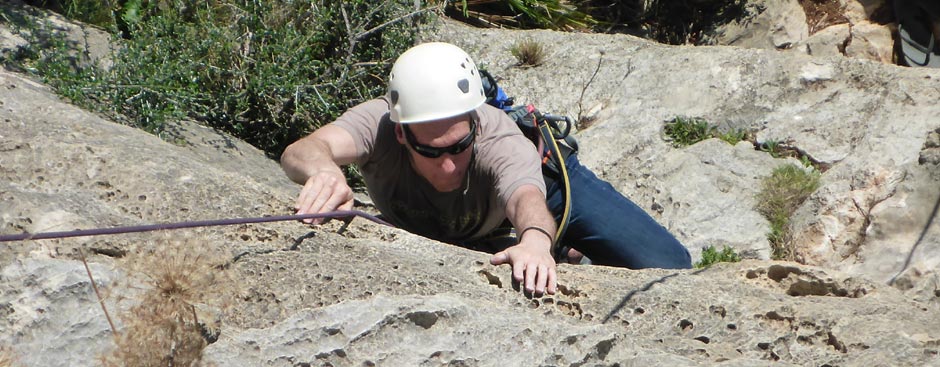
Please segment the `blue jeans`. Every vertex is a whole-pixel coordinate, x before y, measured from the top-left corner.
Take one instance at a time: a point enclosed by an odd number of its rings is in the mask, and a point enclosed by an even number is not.
[[[691,259],[688,250],[663,227],[644,211],[606,182],[600,179],[591,171],[580,164],[576,154],[572,154],[565,160],[569,178],[572,204],[567,230],[560,244],[571,247],[581,252],[595,264],[639,269],[644,268],[691,268]],[[547,200],[549,208],[558,223],[564,210],[563,189],[556,180],[547,187]]]

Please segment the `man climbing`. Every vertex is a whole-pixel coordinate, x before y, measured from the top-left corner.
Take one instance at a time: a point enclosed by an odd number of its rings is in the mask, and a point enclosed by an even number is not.
[[[389,76],[387,95],[352,107],[338,119],[290,145],[282,155],[281,164],[287,175],[303,187],[295,205],[299,214],[351,209],[354,198],[339,166],[356,162],[374,202],[386,220],[408,231],[445,242],[471,247],[486,240],[508,219],[516,229],[518,244],[496,249],[491,261],[495,265],[511,263],[513,278],[531,294],[556,293],[556,264],[552,254],[557,219],[562,209],[557,187],[546,187],[542,177],[540,155],[505,112],[484,103],[485,99],[480,73],[471,58],[461,49],[448,43],[425,43],[409,49],[396,60]],[[690,268],[689,252],[646,213],[579,164],[574,153],[566,159],[571,177],[570,222],[561,242],[585,254],[596,264],[631,267]]]

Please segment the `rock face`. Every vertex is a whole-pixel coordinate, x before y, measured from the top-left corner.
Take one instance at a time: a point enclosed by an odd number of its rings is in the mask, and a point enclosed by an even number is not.
[[[719,27],[714,40],[717,44],[749,48],[772,49],[787,49],[808,38],[810,32],[806,15],[798,0],[773,1],[769,0],[747,2],[745,19]]]
[[[754,196],[764,178],[778,165],[797,162],[792,158],[775,159],[745,143],[732,146],[716,139],[675,150],[663,138],[663,123],[677,116],[701,117],[727,131],[742,129],[752,131],[760,142],[774,141],[784,143],[824,169],[821,187],[792,218],[798,260],[811,264],[841,269],[884,282],[903,271],[901,278],[916,278],[925,298],[933,298],[938,282],[935,263],[940,255],[940,220],[930,221],[931,210],[940,198],[940,167],[931,158],[936,150],[930,137],[940,124],[938,73],[846,58],[819,58],[793,53],[719,47],[665,47],[629,37],[601,35],[570,35],[554,32],[528,32],[524,37],[548,45],[553,54],[543,66],[523,69],[511,67],[515,62],[509,52],[514,39],[499,30],[472,31],[453,23],[429,38],[451,41],[468,49],[504,79],[501,84],[519,101],[533,103],[544,110],[577,116],[591,109],[597,122],[579,133],[582,161],[614,184],[668,228],[695,254],[704,246],[730,245],[755,258],[769,257],[768,224],[755,210]],[[904,266],[919,236],[926,231],[908,265]],[[566,55],[580,55],[576,62]]]
[[[23,259],[5,263],[0,276],[0,312],[4,333],[0,342],[4,345],[13,346],[21,365],[63,365],[74,364],[91,365],[98,355],[107,349],[111,334],[107,319],[98,304],[82,263],[78,261],[54,259]],[[107,289],[113,282],[117,274],[101,264],[91,264],[90,268],[98,285]],[[116,302],[107,302],[108,307],[117,308]]]
[[[794,53],[726,47],[668,47],[625,36],[479,30],[443,21],[423,35],[459,44],[497,75],[509,93],[546,111],[593,117],[593,124],[581,128],[582,160],[670,229],[697,257],[701,246],[728,244],[751,259],[744,262],[683,271],[618,269],[596,266],[559,265],[560,293],[534,299],[519,292],[506,267],[489,266],[488,255],[436,242],[359,219],[314,228],[286,222],[128,235],[0,243],[0,346],[11,345],[19,365],[94,366],[115,344],[75,249],[83,248],[114,319],[136,303],[135,287],[118,287],[118,279],[133,282],[140,275],[123,271],[123,253],[141,242],[155,246],[180,237],[223,251],[230,257],[223,270],[239,281],[233,301],[220,314],[221,334],[206,348],[203,361],[220,365],[304,366],[435,365],[668,365],[682,366],[841,365],[940,365],[940,296],[937,292],[938,223],[926,224],[940,193],[940,135],[938,74],[845,58],[820,58]],[[176,130],[188,143],[175,145],[69,105],[41,85],[15,73],[0,70],[0,234],[191,220],[287,214],[298,190],[262,153],[222,134],[181,121]],[[797,256],[807,264],[769,261],[768,224],[754,209],[754,196],[762,179],[780,164],[799,163],[793,158],[774,158],[748,142],[731,145],[715,139],[676,149],[663,139],[662,123],[676,116],[702,117],[727,129],[751,129],[760,141],[782,141],[824,168],[821,187],[799,209],[792,219]],[[512,43],[527,37],[546,45],[552,54],[541,67],[513,68]],[[901,271],[894,287],[884,284]]]
[[[744,16],[737,21],[718,27],[709,41],[712,44],[751,48],[786,50],[817,56],[845,56],[893,64],[894,42],[892,35],[896,28],[891,22],[891,4],[881,0],[784,0],[755,0],[747,2]]]
[[[111,68],[111,52],[115,46],[106,30],[95,26],[73,22],[58,14],[25,5],[22,0],[8,0],[0,4],[0,15],[3,15],[4,22],[0,26],[0,57],[6,57],[15,52],[18,48],[29,45],[30,39],[40,42],[49,42],[52,33],[64,35],[63,43],[82,65],[93,65],[103,68]]]
[[[268,328],[256,328],[225,335],[207,349],[207,358],[222,365],[237,364],[274,366],[311,365],[568,365],[726,365],[746,366],[767,365],[774,361],[784,365],[916,365],[938,360],[922,347],[936,339],[932,312],[913,303],[899,302],[900,292],[853,278],[834,277],[820,270],[796,265],[751,262],[732,266],[717,266],[700,272],[628,271],[598,267],[562,266],[561,271],[566,280],[561,295],[539,299],[526,299],[510,289],[507,273],[478,261],[457,263],[431,270],[434,277],[451,278],[462,282],[457,289],[441,283],[446,290],[429,295],[387,295],[394,291],[298,312]],[[394,262],[377,262],[373,275],[377,284],[386,284]],[[932,325],[908,325],[906,320],[924,320]],[[437,256],[448,262],[449,248]],[[281,267],[293,261],[285,256],[278,263]],[[294,280],[321,281],[300,276]],[[319,271],[328,270],[320,262]]]

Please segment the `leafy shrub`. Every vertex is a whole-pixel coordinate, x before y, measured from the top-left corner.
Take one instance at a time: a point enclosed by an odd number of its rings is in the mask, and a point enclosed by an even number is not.
[[[70,18],[86,23],[101,26],[106,28],[114,24],[114,20],[112,12],[112,8],[107,0],[26,0],[25,3],[34,6],[46,8]]]
[[[798,207],[820,186],[820,172],[813,169],[808,170],[793,164],[787,164],[776,168],[761,184],[761,190],[757,196],[757,210],[771,223],[771,231],[768,236],[772,249],[772,258],[778,260],[793,260],[793,255],[788,245],[790,240],[789,225],[789,218]]]
[[[688,146],[707,139],[713,137],[715,133],[715,128],[711,126],[704,119],[698,118],[676,117],[665,124],[664,129],[665,134],[672,139],[672,143],[676,147]]]
[[[637,20],[638,26],[647,32],[647,37],[663,43],[672,44],[699,44],[706,40],[707,36],[714,31],[715,27],[741,18],[746,14],[748,1],[744,0],[649,0],[641,3],[645,5]]]
[[[750,135],[747,131],[740,129],[718,134],[718,138],[732,145],[734,145],[741,141],[745,141],[750,139]]]
[[[693,265],[696,268],[704,268],[719,262],[737,262],[741,260],[741,257],[735,252],[733,248],[726,246],[725,245],[721,251],[716,250],[715,246],[709,246],[704,248],[701,254],[701,260]]]
[[[493,26],[529,29],[536,28],[562,30],[586,30],[597,22],[577,6],[578,1],[548,0],[508,0],[502,1],[480,0],[463,0],[455,1],[433,0],[429,3],[443,3],[446,14],[453,17],[481,26]]]
[[[443,1],[438,0],[431,3],[443,3],[446,14],[479,26],[494,27],[537,28],[564,30],[592,30],[600,32],[620,32],[640,35],[664,43],[673,44],[706,43],[716,27],[742,18],[750,11],[747,0],[637,0],[615,1],[579,0],[566,1],[554,0],[507,0],[503,1],[477,0]]]
[[[192,0],[135,1],[123,5],[137,4],[134,13],[123,7],[120,22],[110,29],[126,38],[113,58],[114,64],[110,69],[78,66],[75,56],[62,47],[23,50],[4,63],[36,73],[66,97],[87,108],[104,112],[114,119],[162,135],[166,120],[188,117],[230,133],[276,156],[290,143],[323,124],[331,121],[350,106],[383,94],[385,77],[390,61],[413,43],[413,35],[403,16],[411,11],[406,4],[393,1],[276,1],[220,0],[208,2]],[[55,31],[29,32],[31,38],[41,34],[55,36]]]
[[[682,147],[691,145],[710,138],[718,138],[732,145],[752,138],[751,134],[745,130],[737,129],[727,132],[720,132],[717,127],[711,125],[705,120],[701,118],[678,117],[678,116],[667,122],[664,127],[664,133],[671,141],[674,147]]]
[[[769,141],[762,142],[757,145],[759,150],[768,153],[771,157],[775,158],[779,158],[783,157],[786,151],[784,147],[783,143],[777,140],[767,140]]]

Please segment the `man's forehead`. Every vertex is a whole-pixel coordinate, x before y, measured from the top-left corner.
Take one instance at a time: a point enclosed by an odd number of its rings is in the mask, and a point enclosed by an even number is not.
[[[428,135],[433,135],[435,136],[444,135],[450,131],[466,131],[469,127],[470,116],[466,114],[444,119],[420,123],[416,123],[408,124],[409,129],[420,132],[421,136]]]

